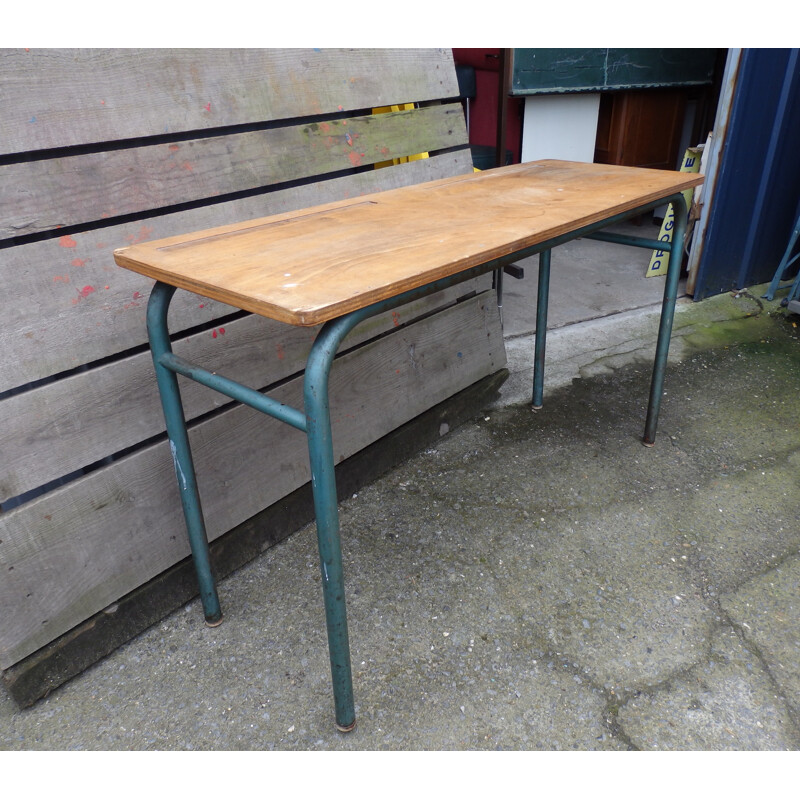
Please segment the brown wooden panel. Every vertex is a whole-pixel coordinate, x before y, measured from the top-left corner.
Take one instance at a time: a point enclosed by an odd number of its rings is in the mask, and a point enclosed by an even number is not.
[[[136,245],[114,252],[117,263],[147,276],[253,312],[296,325],[317,324],[484,263],[554,239],[701,183],[703,175],[553,160],[542,160],[408,187],[300,211]]]
[[[43,50],[19,48],[0,51],[0,153],[13,153],[250,123],[454,97],[459,93],[450,49],[138,49],[55,49]]]
[[[115,266],[111,250],[122,245],[296,209],[326,201],[357,196],[383,189],[472,171],[468,150],[354,175],[135,222],[93,230],[6,249],[0,259],[0,283],[4,290],[3,323],[0,327],[0,388],[1,392],[146,343],[144,298],[148,295],[152,281]],[[173,332],[209,321],[233,309],[179,292],[172,304],[170,322]]]
[[[0,503],[135,445],[165,430],[150,353],[145,352],[0,400],[0,428],[3,432],[3,458],[0,467]],[[174,342],[175,353],[206,368],[260,390],[303,371],[317,328],[301,329],[252,315]],[[344,347],[351,347],[455,302],[458,297],[477,291],[478,281],[470,281],[468,285],[461,285],[363,322],[347,338]],[[188,421],[229,402],[226,397],[179,376],[184,412]]]
[[[467,140],[461,105],[453,104],[259,131],[34,161],[0,166],[0,238],[7,238],[162,208],[191,200],[201,200],[367,165],[393,158],[466,144]]]
[[[0,564],[4,574],[0,585],[0,668],[7,668],[183,558],[188,553],[169,449],[162,441],[0,517]],[[440,401],[502,367],[506,361],[494,292],[487,292],[338,358],[331,375],[332,421],[337,462]],[[306,439],[301,433],[240,405],[193,427],[191,439],[210,536],[215,538],[308,480]],[[272,396],[295,405],[300,404],[300,381],[295,378]]]
[[[687,98],[687,90],[651,90],[616,92],[601,95],[594,161],[601,163],[673,170],[677,167],[678,152]]]

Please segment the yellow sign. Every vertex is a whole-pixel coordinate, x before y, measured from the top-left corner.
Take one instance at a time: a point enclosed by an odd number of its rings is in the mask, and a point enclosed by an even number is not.
[[[665,250],[653,251],[646,273],[646,277],[666,275],[668,269],[669,255]],[[702,147],[686,149],[679,172],[699,173]],[[671,242],[674,225],[674,212],[672,204],[669,204],[659,235],[659,241]],[[683,194],[688,210],[691,206],[694,189],[687,189]]]

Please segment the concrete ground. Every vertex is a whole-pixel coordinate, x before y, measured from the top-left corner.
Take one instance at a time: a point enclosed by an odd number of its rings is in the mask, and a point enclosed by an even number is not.
[[[215,630],[204,626],[198,601],[186,606],[26,711],[0,694],[0,748],[7,750],[469,750],[566,751],[797,750],[800,746],[800,320],[760,298],[761,289],[679,305],[656,447],[640,444],[663,279],[643,279],[647,252],[581,241],[554,253],[545,406],[538,414],[529,409],[532,339],[520,316],[535,291],[535,258],[527,262],[524,282],[506,278],[504,310],[510,377],[493,406],[340,505],[358,727],[347,735],[335,731],[314,528],[307,527],[237,572],[219,586],[226,620]]]

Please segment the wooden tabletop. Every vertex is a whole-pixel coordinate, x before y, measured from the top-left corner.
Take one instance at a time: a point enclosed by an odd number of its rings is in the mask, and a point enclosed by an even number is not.
[[[310,326],[533,245],[701,184],[703,175],[607,165],[545,160],[473,173],[165,239],[138,244],[114,251],[117,264],[155,279],[258,314],[295,325]]]

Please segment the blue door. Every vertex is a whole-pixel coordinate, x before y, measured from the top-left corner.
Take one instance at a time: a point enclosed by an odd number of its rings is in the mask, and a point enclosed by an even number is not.
[[[707,226],[702,256],[699,263],[694,300],[728,291],[770,281],[779,264],[800,210],[800,49],[743,49],[732,105],[727,137]]]

